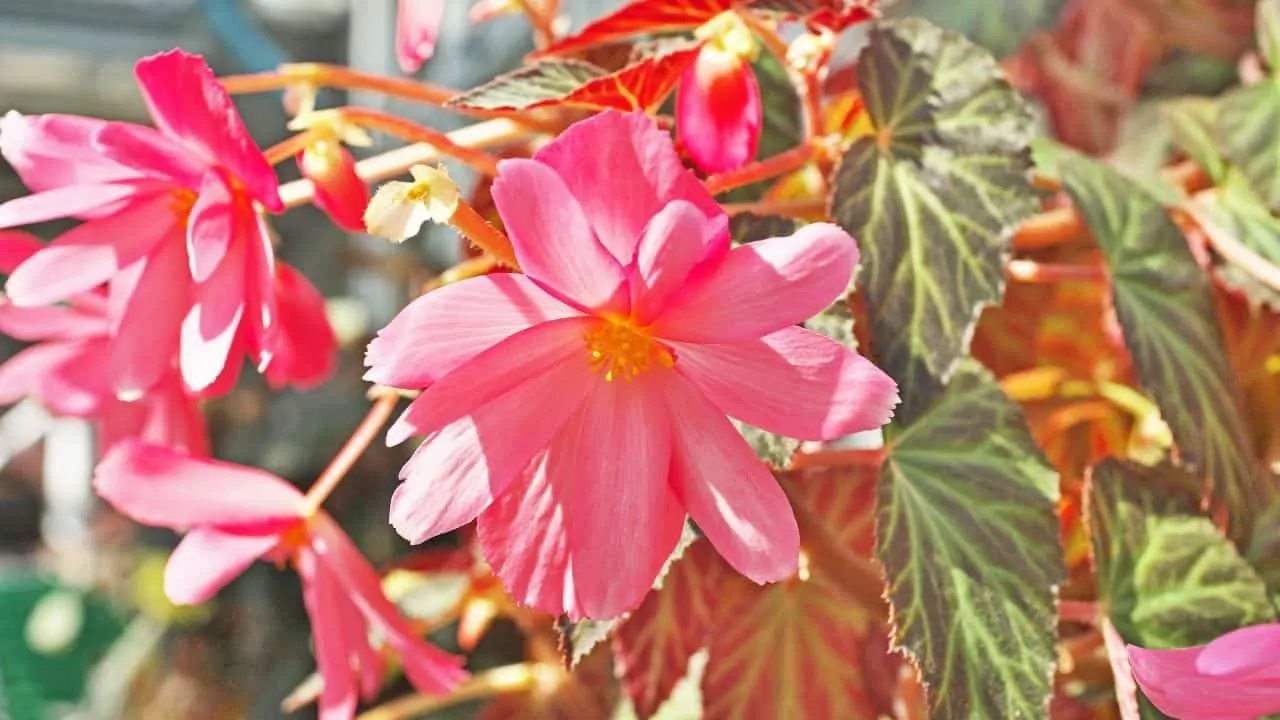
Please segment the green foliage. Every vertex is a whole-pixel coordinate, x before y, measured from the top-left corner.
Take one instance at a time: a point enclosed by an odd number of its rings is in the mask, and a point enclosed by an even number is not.
[[[1064,576],[1057,518],[1058,479],[1036,446],[1018,406],[1008,399],[989,373],[971,361],[963,361],[937,403],[909,424],[892,424],[886,432],[888,455],[880,478],[877,519],[877,552],[887,571],[897,642],[915,658],[928,685],[933,718],[1034,718],[1046,716],[1055,664],[1056,590]]]
[[[1052,27],[1066,0],[1000,0],[996,2],[957,2],[953,0],[905,0],[890,7],[889,12],[896,16],[912,15],[925,18],[944,28],[959,32],[1001,58],[1013,54],[1026,39],[1035,32]]]
[[[1207,276],[1195,261],[1179,228],[1155,199],[1142,188],[1104,164],[1070,152],[1057,159],[1064,186],[1100,246],[1110,270],[1114,306],[1142,384],[1156,401],[1187,464],[1209,480],[1214,495],[1230,512],[1233,535],[1247,537],[1251,514],[1265,496],[1264,484],[1254,466],[1238,405],[1239,390],[1235,385]]]
[[[881,366],[898,381],[904,398],[899,417],[909,420],[929,406],[939,382],[945,382],[966,352],[981,308],[1001,300],[1012,232],[1037,206],[1026,177],[1030,166],[1028,147],[1033,131],[1030,113],[1024,101],[1002,80],[994,57],[957,33],[942,30],[916,18],[874,24],[859,60],[859,85],[876,132],[851,144],[835,176],[832,213],[837,222],[858,238],[863,252],[861,286],[871,315],[871,332]]]

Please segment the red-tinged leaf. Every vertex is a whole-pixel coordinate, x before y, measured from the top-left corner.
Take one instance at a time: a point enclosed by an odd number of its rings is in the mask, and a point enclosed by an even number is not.
[[[691,657],[706,645],[712,626],[713,610],[720,603],[718,588],[726,567],[708,541],[699,539],[687,548],[684,555],[672,565],[660,589],[650,594],[639,608],[617,629],[613,643],[619,674],[640,718],[650,717],[670,695],[676,683],[684,677]]]
[[[534,53],[532,57],[569,54],[595,46],[618,41],[637,35],[696,28],[721,13],[731,9],[738,3],[733,0],[637,0],[624,6],[615,12],[588,25],[578,33],[563,39],[540,51]]]
[[[649,56],[612,74],[583,62],[567,60],[545,60],[503,76],[450,100],[450,105],[470,109],[497,110],[524,110],[542,107],[568,105],[597,109],[638,110],[651,111],[657,108],[672,91],[685,69],[695,60],[701,46],[686,44],[683,48],[660,56]]]
[[[786,18],[805,21],[810,27],[821,28],[835,32],[839,32],[853,25],[879,17],[879,0],[753,0],[748,4],[752,10],[776,13]]]
[[[538,678],[534,686],[528,691],[503,695],[490,702],[477,716],[477,720],[595,720],[611,717],[619,697],[619,688],[613,674],[613,661],[607,644],[600,644],[572,672],[557,664],[540,665]]]

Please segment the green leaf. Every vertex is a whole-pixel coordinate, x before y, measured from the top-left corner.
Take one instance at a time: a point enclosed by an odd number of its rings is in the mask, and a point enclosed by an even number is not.
[[[1216,127],[1216,138],[1225,155],[1237,166],[1272,210],[1280,210],[1280,140],[1275,129],[1280,126],[1280,81],[1267,79],[1253,85],[1232,90],[1220,99]]]
[[[1152,468],[1110,458],[1092,469],[1087,500],[1094,562],[1099,585],[1099,597],[1117,631],[1128,642],[1154,650],[1204,644],[1231,630],[1276,619],[1262,579],[1198,508],[1195,476],[1168,462]]]
[[[859,85],[876,131],[851,145],[836,172],[832,213],[837,222],[861,241],[863,278],[858,281],[868,301],[872,338],[882,367],[898,381],[903,393],[902,419],[908,419],[928,405],[938,382],[945,382],[967,351],[981,308],[1001,300],[1011,234],[1038,206],[1028,179],[1033,120],[1025,101],[1002,79],[994,57],[961,36],[915,18],[875,23],[858,62]]]
[[[1259,52],[1269,68],[1275,70],[1280,67],[1280,0],[1259,0],[1256,9],[1256,33]]]
[[[774,434],[754,426],[731,418],[731,422],[755,452],[758,457],[772,468],[778,470],[785,470],[791,467],[792,457],[801,444],[798,440]]]
[[[449,105],[474,109],[491,110],[522,109],[565,97],[592,80],[607,75],[605,71],[591,64],[573,60],[544,60],[498,77],[487,83],[454,97],[449,101]]]
[[[741,213],[730,218],[729,229],[732,242],[737,245],[753,242],[773,237],[781,237],[793,234],[800,224],[794,219],[775,215],[759,215],[751,213]]]
[[[1228,286],[1246,295],[1252,300],[1280,310],[1280,291],[1259,276],[1260,272],[1280,265],[1280,220],[1273,215],[1236,169],[1230,169],[1217,187],[1199,194],[1187,207],[1203,229],[1214,241],[1215,248],[1227,240],[1257,254],[1261,260],[1243,261],[1218,253],[1217,276]]]
[[[1238,392],[1224,348],[1209,279],[1196,262],[1181,231],[1152,196],[1113,169],[1073,152],[1059,159],[1064,186],[1100,246],[1110,268],[1114,305],[1141,383],[1157,403],[1185,462],[1208,479],[1215,497],[1229,510],[1233,535],[1247,537],[1250,513],[1266,495],[1254,466],[1237,401]]]
[[[954,0],[908,0],[894,5],[888,13],[894,16],[918,16],[931,21],[942,27],[959,32],[1001,58],[1010,55],[1033,33],[1053,26],[1066,0],[999,0],[995,2],[958,2]]]
[[[1057,515],[1058,477],[1037,448],[1019,407],[1008,399],[991,375],[973,360],[963,361],[938,403],[906,427],[894,422],[886,431],[887,456],[878,486],[877,553],[887,572],[895,625],[894,640],[915,658],[929,688],[929,700],[934,718],[1046,718],[1055,665],[1056,595],[1064,574]]]
[[[1214,137],[1214,130],[1217,119],[1217,106],[1213,99],[1199,97],[1185,97],[1161,103],[1161,116],[1171,132],[1175,145],[1184,152],[1206,171],[1215,182],[1221,179],[1226,171],[1226,164]]]

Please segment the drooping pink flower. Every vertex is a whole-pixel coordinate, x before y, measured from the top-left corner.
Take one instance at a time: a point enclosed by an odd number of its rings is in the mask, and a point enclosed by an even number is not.
[[[730,249],[726,217],[692,173],[683,168],[669,138],[644,115],[607,112],[577,124],[530,159],[503,160],[492,191],[524,274],[501,274],[466,280],[426,294],[407,307],[368,347],[366,379],[392,387],[424,390],[387,434],[392,444],[414,434],[429,436],[403,469],[390,517],[399,534],[416,543],[476,520],[484,554],[515,600],[573,618],[616,616],[638,605],[678,540],[686,512],[732,566],[759,583],[787,577],[798,567],[798,532],[788,499],[725,415],[777,433],[804,439],[829,439],[883,425],[898,400],[894,382],[863,357],[796,324],[821,311],[847,288],[859,256],[854,240],[832,224],[812,224],[794,234]]]
[[[363,216],[369,201],[369,189],[356,173],[354,157],[341,143],[326,139],[311,144],[297,155],[296,162],[302,174],[313,183],[315,190],[314,201],[317,207],[329,215],[339,227],[356,232],[364,232]]]
[[[1222,636],[1207,645],[1169,650],[1150,650],[1129,645],[1130,664],[1136,681],[1155,706],[1170,717],[1200,720],[1251,720],[1280,712],[1280,622],[1239,629]]]
[[[732,11],[712,20],[698,30],[698,35],[706,40],[695,61],[684,71],[677,91],[676,108],[676,126],[679,137],[696,165],[706,173],[721,173],[737,169],[753,159],[757,151],[763,120],[763,112],[759,85],[749,61],[755,49],[755,41],[749,29]]]
[[[445,0],[399,0],[396,33],[396,52],[400,68],[407,74],[416,73],[433,54],[444,14]]]
[[[383,593],[378,575],[338,525],[323,512],[309,511],[302,493],[278,477],[259,470],[211,460],[196,459],[153,445],[130,440],[115,447],[95,470],[94,489],[123,514],[143,524],[187,531],[166,565],[164,583],[167,596],[178,605],[206,602],[257,559],[292,563],[302,580],[304,601],[311,619],[317,665],[325,683],[319,706],[321,720],[350,720],[360,697],[371,700],[381,688],[384,662],[369,638],[370,626],[399,655],[407,677],[421,693],[445,693],[466,677],[461,658],[444,653],[419,638]]]
[[[106,365],[112,388],[130,398],[159,383],[177,356],[182,377],[191,391],[204,391],[247,353],[260,368],[269,364],[281,339],[275,291],[276,263],[268,232],[254,202],[275,213],[283,209],[275,174],[247,132],[230,99],[202,58],[174,50],[138,61],[135,73],[156,128],[63,115],[26,117],[11,113],[0,122],[0,150],[35,193],[0,205],[0,228],[65,217],[87,220],[61,236],[14,272],[5,289],[12,303],[22,307],[48,306],[109,282],[114,337]]]
[[[208,454],[207,431],[197,398],[186,392],[173,367],[145,395],[122,401],[111,388],[109,373],[111,326],[106,292],[92,291],[72,296],[64,306],[20,308],[6,299],[0,300],[0,332],[33,344],[0,365],[0,405],[9,405],[25,397],[33,397],[52,413],[97,421],[100,447],[103,452],[125,438],[137,437],[199,455]],[[0,232],[0,273],[8,274],[43,247],[37,239],[23,232]]]

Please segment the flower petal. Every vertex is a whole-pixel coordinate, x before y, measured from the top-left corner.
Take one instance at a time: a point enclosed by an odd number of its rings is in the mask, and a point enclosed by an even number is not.
[[[36,236],[23,231],[13,230],[0,231],[0,273],[10,274],[21,264],[45,246]]]
[[[695,61],[683,74],[677,94],[676,107],[676,126],[679,137],[697,166],[706,173],[723,173],[742,167],[756,155],[763,117],[760,89],[750,64],[730,53],[704,47]]]
[[[657,128],[652,119],[642,112],[622,113],[607,111],[575,124],[535,154],[533,159],[553,168],[584,212],[600,243],[623,265],[630,263],[645,226],[672,200],[681,199],[690,202],[708,217],[716,217],[724,213],[695,175],[683,165],[668,134]]]
[[[229,360],[239,362],[239,358],[230,358],[230,352],[246,307],[245,288],[245,244],[237,242],[231,245],[225,258],[208,280],[194,286],[193,302],[182,323],[180,337],[180,367],[185,381],[192,390],[199,391],[208,387],[221,375]]]
[[[690,282],[695,269],[713,268],[730,246],[727,216],[721,215],[709,218],[687,201],[677,198],[656,214],[646,227],[637,248],[632,274],[632,317],[638,324],[645,325],[661,314],[668,299]]]
[[[501,273],[469,279],[439,288],[416,299],[400,312],[369,345],[365,360],[368,370],[363,379],[392,387],[418,390],[429,386],[469,359],[516,333],[544,321],[579,316],[579,312],[549,295],[527,277],[519,274]]]
[[[868,360],[828,338],[800,327],[789,327],[756,340],[730,344],[671,343],[679,359],[676,369],[695,384],[723,413],[770,432],[804,440],[832,440],[852,433],[879,428],[888,422],[899,399],[895,381]]]
[[[50,114],[27,116],[11,111],[0,118],[0,152],[18,173],[28,188],[37,193],[60,187],[139,180],[142,176],[136,171],[108,159],[92,147],[91,140],[95,132],[107,123],[103,120],[71,115]]]
[[[791,236],[768,239],[733,248],[714,271],[673,298],[664,312],[653,324],[653,333],[666,339],[711,343],[735,342],[757,338],[803,321],[823,310],[846,290],[858,261],[858,249],[852,238],[837,226],[827,223],[814,223],[806,226]]]
[[[201,56],[188,54],[176,49],[140,59],[135,65],[135,75],[153,120],[162,132],[182,141],[199,154],[206,163],[226,167],[270,212],[281,212],[283,208],[274,171],[252,139],[230,97]]]
[[[62,362],[47,368],[47,372],[38,379],[35,392],[45,406],[55,413],[77,417],[88,417],[98,412],[103,402],[110,398],[109,378],[105,361],[109,350],[108,341],[104,339],[90,339],[74,343],[77,350]]]
[[[757,583],[773,582],[790,576],[798,570],[799,532],[791,506],[776,480],[722,413],[685,379],[675,374],[665,389],[673,441],[672,487],[701,531],[705,534],[725,560],[739,572]]]
[[[356,232],[365,232],[364,213],[369,204],[369,193],[367,185],[356,173],[355,160],[349,151],[338,142],[326,141],[314,143],[296,156],[296,162],[303,175],[312,181],[315,189],[315,205],[328,214],[339,227]]]
[[[599,379],[588,374],[585,360],[580,365],[570,362],[554,365],[541,376],[525,381],[447,425],[419,446],[400,474],[403,484],[397,489],[391,504],[391,523],[402,537],[415,544],[467,524],[498,498],[537,454],[550,443]]]
[[[1148,650],[1129,645],[1130,664],[1135,678],[1149,700],[1164,714],[1177,718],[1194,718],[1198,720],[1250,720],[1280,712],[1280,684],[1273,679],[1256,682],[1228,677],[1209,676],[1198,673],[1195,666],[1202,647],[1161,650]]]
[[[169,235],[176,222],[168,207],[168,196],[155,196],[149,199],[135,203],[114,215],[86,222],[62,234],[16,269],[9,278],[4,290],[15,305],[26,307],[56,303],[75,295],[93,289],[148,253],[155,245]]]
[[[186,243],[191,275],[196,282],[204,282],[209,278],[225,257],[237,228],[235,202],[230,189],[219,172],[209,172],[203,179],[197,199],[192,207],[187,225]]]
[[[126,397],[139,396],[154,385],[173,368],[177,358],[181,325],[188,308],[191,285],[179,230],[175,229],[174,236],[161,242],[156,251],[144,261],[144,269],[121,316],[111,347],[109,362],[112,385],[117,394]]]
[[[428,435],[465,416],[481,406],[519,386],[538,379],[557,367],[572,369],[584,383],[596,377],[587,363],[588,354],[583,337],[594,322],[583,318],[569,318],[537,324],[504,340],[473,358],[424,391],[388,431],[388,445],[395,445],[414,435]]]
[[[139,194],[139,185],[132,183],[109,183],[61,187],[19,197],[0,205],[0,229],[33,224],[61,218],[75,217],[114,206]]]
[[[1223,676],[1252,673],[1265,668],[1274,668],[1280,673],[1280,623],[1271,623],[1239,629],[1221,636],[1206,646],[1196,660],[1197,671],[1206,675]]]
[[[276,285],[276,261],[269,228],[265,217],[241,205],[237,214],[238,224],[236,241],[246,245],[245,286],[246,298],[247,348],[261,373],[270,364],[280,342],[281,330]]]
[[[150,127],[124,122],[106,122],[93,133],[91,144],[94,149],[113,161],[142,173],[171,181],[187,188],[198,188],[206,168],[200,159],[180,144]]]
[[[313,641],[318,671],[323,681],[323,688],[318,704],[318,720],[352,720],[358,701],[356,682],[350,667],[350,651],[345,640],[347,629],[342,625],[351,616],[339,610],[340,603],[348,603],[338,582],[311,550],[305,549],[295,555],[295,565],[302,580],[304,604],[311,622]]]
[[[492,196],[505,225],[523,272],[555,293],[586,308],[604,308],[626,312],[625,279],[621,264],[598,242],[579,204],[556,173],[545,165],[527,159],[510,159],[499,162],[499,173],[492,186]]]
[[[108,453],[117,443],[133,438],[181,451],[191,456],[202,457],[209,455],[208,431],[197,398],[187,395],[180,378],[173,374],[163,379],[143,397],[130,403],[116,398],[105,398],[99,413],[98,435],[100,454]]]
[[[94,489],[122,513],[143,524],[176,529],[207,526],[244,533],[269,533],[279,531],[299,520],[303,494],[278,477],[260,470],[213,460],[193,458],[170,449],[133,440],[120,443],[99,463],[94,474]]]
[[[311,388],[327,380],[337,364],[337,341],[326,313],[325,299],[304,275],[289,265],[280,262],[276,267],[276,280],[274,291],[279,315],[280,337],[270,363],[265,370],[266,379],[275,387],[292,384],[301,389]]]
[[[396,55],[401,70],[406,74],[415,74],[433,54],[445,8],[445,0],[399,0],[396,30]]]
[[[195,528],[186,534],[170,556],[164,572],[164,590],[170,601],[179,605],[197,605],[209,600],[228,583],[237,577],[257,559],[278,544],[279,539],[275,534],[255,535],[232,534],[209,528]]]
[[[82,343],[48,342],[39,344],[20,350],[0,365],[0,405],[12,404],[28,396],[37,394],[41,385],[41,380],[58,367],[83,351]],[[41,398],[42,404],[48,404]]]
[[[89,313],[73,307],[59,306],[46,306],[26,308],[17,307],[0,297],[0,332],[22,341],[79,339],[91,336],[105,335],[108,331],[108,323],[104,316]]]

